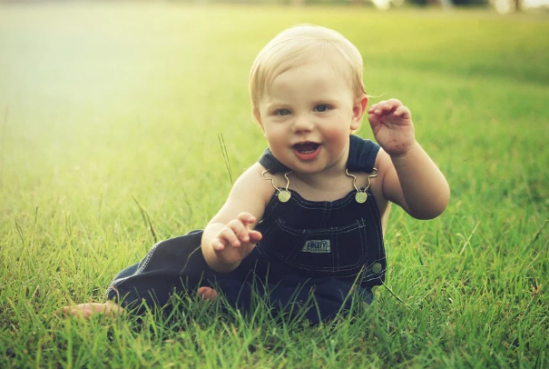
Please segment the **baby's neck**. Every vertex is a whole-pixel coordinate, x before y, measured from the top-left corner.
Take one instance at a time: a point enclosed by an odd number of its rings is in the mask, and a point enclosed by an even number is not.
[[[343,197],[348,193],[354,189],[353,184],[353,179],[345,174],[344,169],[335,173],[317,173],[313,174],[293,173],[289,175],[290,181],[290,188],[298,192],[303,198],[314,201],[333,201]]]

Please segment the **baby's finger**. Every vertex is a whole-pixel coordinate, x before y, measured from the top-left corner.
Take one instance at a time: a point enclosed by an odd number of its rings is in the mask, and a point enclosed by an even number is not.
[[[212,241],[212,245],[213,249],[217,251],[221,251],[225,249],[225,244],[219,239],[217,238]]]
[[[389,103],[381,104],[377,107],[376,108],[373,113],[377,115],[385,115],[393,111],[394,108],[392,104],[388,102]]]
[[[240,242],[233,229],[228,225],[222,229],[218,235],[218,239],[222,242],[232,245],[234,247],[238,247],[240,246]]]
[[[249,213],[243,212],[237,216],[238,221],[239,220],[245,224],[251,224],[255,223],[256,220],[254,216]]]
[[[393,108],[396,108],[403,105],[402,104],[401,101],[397,99],[390,99],[384,104],[390,106]]]
[[[379,108],[381,109],[383,113],[388,113],[393,112],[401,106],[402,106],[402,104],[399,100],[395,99],[391,99],[387,101]]]
[[[249,239],[248,234],[248,229],[245,224],[241,221],[236,219],[229,222],[228,227],[231,228],[238,239],[243,242],[248,242]]]
[[[386,103],[385,99],[384,101],[379,102],[373,105],[372,105],[368,111],[370,113],[374,113],[377,109],[380,113],[381,112],[380,107],[384,105]]]
[[[384,113],[388,113],[391,112],[394,108],[392,103],[390,102],[388,102],[381,106],[380,106],[378,110],[380,110]]]
[[[380,124],[380,117],[372,112],[368,115],[368,119],[372,127],[377,125]]]
[[[398,117],[405,119],[406,119],[410,118],[410,114],[411,116],[409,109],[404,106],[401,106],[397,108],[393,114]]]
[[[249,231],[250,242],[256,243],[262,239],[262,234],[258,231],[253,230],[255,231]]]

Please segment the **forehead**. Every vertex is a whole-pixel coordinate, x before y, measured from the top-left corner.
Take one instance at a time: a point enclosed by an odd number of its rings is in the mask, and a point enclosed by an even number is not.
[[[313,63],[291,68],[281,73],[274,78],[272,82],[265,87],[264,92],[258,102],[262,109],[269,109],[275,106],[282,105],[329,103],[334,104],[347,103],[353,100],[354,94],[351,84],[346,78],[342,78],[341,74],[330,65],[326,63],[317,62]]]
[[[340,62],[328,59],[320,60],[311,59],[292,65],[287,65],[274,70],[269,79],[267,79],[262,93],[272,93],[274,89],[297,87],[309,87],[315,89],[325,89],[328,87],[337,87],[346,89],[353,91],[352,75],[347,66]]]
[[[302,84],[312,85],[316,87],[321,87],[327,84],[341,82],[346,82],[345,73],[339,70],[329,63],[321,61],[319,62],[312,62],[292,67],[280,72],[273,76],[272,80],[267,85],[267,90],[273,87],[281,87],[295,85],[304,85]]]

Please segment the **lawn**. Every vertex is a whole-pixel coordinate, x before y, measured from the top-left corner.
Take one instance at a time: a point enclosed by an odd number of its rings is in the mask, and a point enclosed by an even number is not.
[[[0,367],[83,367],[296,368],[501,367],[540,368],[549,366],[549,127],[549,15],[519,15],[502,17],[485,10],[445,12],[408,9],[383,13],[370,8],[194,7],[170,3],[59,3],[53,4],[0,4]],[[261,132],[252,120],[247,93],[247,74],[257,52],[277,32],[297,23],[314,23],[337,29],[357,45],[364,57],[366,86],[374,102],[396,96],[412,109],[418,139],[447,177],[452,190],[451,203],[441,218],[420,222],[394,207],[386,234],[389,270],[386,286],[377,289],[374,305],[357,308],[330,323],[314,327],[299,319],[275,322],[261,306],[253,316],[219,313],[219,304],[185,299],[175,302],[182,307],[169,316],[153,311],[142,317],[93,318],[89,321],[59,318],[54,311],[71,302],[103,301],[106,287],[117,271],[140,260],[155,242],[203,227],[223,203],[235,178],[256,160],[266,145]],[[367,138],[373,137],[366,123],[358,134]],[[224,159],[220,138],[224,141],[229,165]]]

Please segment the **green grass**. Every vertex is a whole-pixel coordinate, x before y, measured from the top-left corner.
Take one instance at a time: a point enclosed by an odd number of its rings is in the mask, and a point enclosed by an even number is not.
[[[488,12],[401,11],[382,13],[369,9],[338,8],[196,7],[166,3],[58,5],[0,5],[0,367],[221,367],[225,368],[470,367],[549,367],[549,225],[549,67],[549,18],[545,15],[516,15],[503,18]],[[304,21],[338,29],[359,47],[365,59],[365,84],[374,101],[389,97],[399,97],[413,112],[418,139],[448,177],[453,197],[445,214],[433,221],[415,221],[398,208],[392,211],[386,237],[390,271],[387,284],[405,303],[401,303],[384,288],[377,289],[375,303],[325,325],[311,328],[300,319],[276,324],[262,308],[252,317],[216,314],[218,306],[184,300],[175,314],[164,318],[157,311],[146,314],[141,321],[131,317],[80,319],[60,319],[53,312],[70,302],[101,301],[108,283],[119,270],[141,259],[155,241],[133,198],[145,209],[160,240],[203,227],[224,201],[231,186],[217,137],[223,134],[234,178],[255,161],[266,145],[260,131],[252,122],[247,94],[247,75],[256,52],[282,28]],[[366,124],[359,134],[373,137]]]

